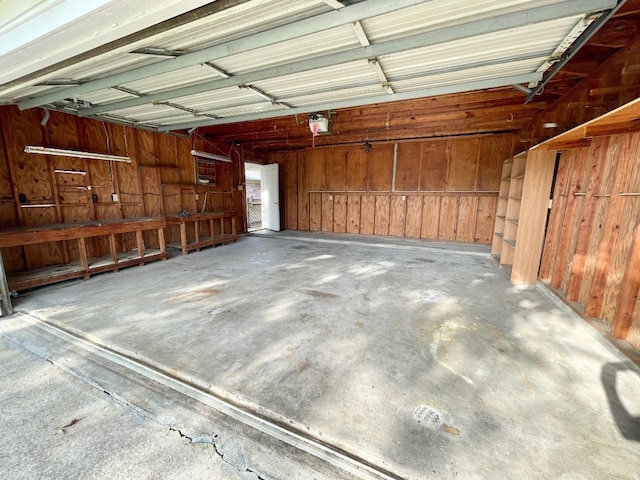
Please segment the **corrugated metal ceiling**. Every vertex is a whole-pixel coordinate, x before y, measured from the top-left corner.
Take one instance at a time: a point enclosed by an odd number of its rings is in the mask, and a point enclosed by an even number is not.
[[[563,52],[590,23],[597,20],[599,13],[617,6],[616,0],[592,0],[588,2],[573,0],[366,0],[346,3],[337,12],[322,0],[251,0],[148,37],[133,38],[129,49],[120,48],[39,76],[27,76],[22,83],[0,86],[0,102],[18,103],[21,108],[41,106],[97,118],[115,119],[162,130],[185,129],[196,126],[331,109],[343,106],[421,97],[445,91],[452,92],[516,83],[533,85],[541,80],[543,71],[557,59],[559,45]],[[79,85],[50,86],[44,84],[71,80]]]

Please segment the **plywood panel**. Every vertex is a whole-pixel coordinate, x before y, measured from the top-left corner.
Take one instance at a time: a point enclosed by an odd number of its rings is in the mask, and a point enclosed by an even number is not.
[[[23,248],[21,247],[2,248],[2,254],[5,270],[8,272],[20,271],[26,269]],[[18,219],[14,201],[9,202],[0,202],[0,228],[15,227],[18,223]],[[2,150],[0,148],[0,156],[3,154]]]
[[[421,156],[422,146],[421,142],[398,143],[397,150],[396,172],[395,179],[395,191],[403,192],[404,191],[417,191],[419,186],[421,167]]]
[[[349,233],[356,234],[360,233],[360,226],[361,204],[361,195],[349,195],[347,198],[347,232]]]
[[[195,161],[190,152],[192,148],[191,139],[176,138],[176,151],[177,159],[176,164],[179,169],[180,183],[185,184],[195,184],[196,180],[195,167]],[[240,168],[244,168],[243,164]]]
[[[299,187],[298,192],[298,207],[297,211],[298,215],[298,229],[303,230],[310,230],[309,217],[310,219],[309,210],[309,197],[306,180],[307,172],[307,156],[306,152],[298,152],[298,183]]]
[[[182,185],[180,189],[181,201],[181,207],[186,210],[190,213],[195,213],[198,211],[197,208],[196,193],[195,186],[188,186]]]
[[[423,196],[411,195],[407,197],[406,203],[405,236],[409,238],[420,238],[421,234],[421,224],[422,216]]]
[[[347,229],[347,197],[348,196],[344,195],[334,194],[333,211],[333,231],[337,233],[346,233]]]
[[[35,110],[30,110],[18,113],[16,108],[3,108],[3,118],[2,126],[7,155],[11,164],[11,169],[16,192],[24,194],[30,203],[47,203],[53,200],[52,180],[50,176],[48,160],[42,155],[24,153],[24,145],[43,145],[43,140],[40,129],[33,128],[40,122],[40,114]],[[35,221],[34,215],[28,221]]]
[[[389,235],[390,204],[390,197],[385,195],[375,195],[375,207],[374,230],[374,235],[381,235],[385,236]]]
[[[361,149],[348,149],[345,151],[346,163],[346,191],[357,192],[367,191],[367,154]]]
[[[159,133],[161,134],[156,134],[156,143],[158,150],[158,159],[159,165],[178,168],[177,155],[177,145],[176,143],[177,137],[171,135]]]
[[[163,206],[163,210],[167,215],[176,214],[183,208],[182,203],[181,189],[179,185],[163,184],[161,188]]]
[[[45,128],[48,139],[48,146],[56,148],[77,150],[81,149],[80,136],[78,126],[75,116],[64,114],[57,112],[50,112],[50,117]],[[101,137],[105,137],[104,132]],[[36,127],[33,124],[32,128]]]
[[[138,169],[142,182],[145,215],[150,216],[161,216],[163,213],[162,209],[161,188],[160,176],[158,170],[154,167],[147,167],[141,166]]]
[[[444,191],[446,187],[447,172],[448,168],[449,142],[444,140],[422,142],[420,179],[420,183],[419,187],[421,191]]]
[[[478,174],[477,191],[498,191],[500,187],[500,180],[503,161],[511,157],[513,153],[514,136],[493,135],[480,138]]]
[[[334,202],[334,194],[324,193],[322,195],[322,205],[321,220],[322,232],[333,232]]]
[[[320,231],[322,228],[322,193],[309,193],[309,231]]]
[[[589,271],[593,274],[593,268],[589,268],[586,263],[589,252],[589,247],[593,235],[598,235],[597,231],[602,223],[608,202],[606,198],[599,195],[610,193],[615,171],[614,157],[607,154],[609,142],[609,137],[604,137],[593,142],[589,149],[588,156],[594,159],[590,171],[583,213],[578,230],[578,236],[569,274],[569,282],[566,288],[566,298],[571,301],[578,301],[580,297],[580,291],[583,281],[590,281]],[[594,265],[593,261],[590,266]]]
[[[361,200],[361,208],[360,229],[360,233],[366,235],[370,235],[374,234],[375,216],[376,211],[375,204],[375,195],[362,195]]]
[[[10,200],[13,204],[14,200],[14,195],[9,167],[9,160],[5,152],[4,139],[0,131],[0,200]],[[12,223],[4,226],[13,226],[16,224]],[[17,216],[12,216],[15,220],[17,223]],[[15,209],[13,205],[12,206],[15,214]],[[0,223],[2,220],[0,217]]]
[[[477,196],[463,195],[458,198],[458,209],[456,231],[456,236],[455,241],[462,242],[472,243],[474,240],[476,220],[477,216],[478,200]]]
[[[346,179],[346,161],[344,151],[343,149],[325,149],[325,189],[329,191],[345,191]]]
[[[447,191],[471,191],[475,190],[475,184],[479,152],[479,138],[474,138],[470,139],[451,139],[450,162],[447,179]]]
[[[640,198],[636,197],[626,196],[621,198],[624,204],[620,225],[620,231],[616,247],[612,255],[610,269],[603,295],[602,309],[600,318],[614,327],[619,320],[615,317],[621,300],[621,293],[626,286],[622,283],[625,279],[632,284],[635,283],[634,274],[626,275],[628,269],[639,270],[638,264],[631,263],[632,257],[632,250],[635,239],[635,233],[640,217]],[[624,302],[630,302],[635,305],[636,297],[627,293]]]
[[[619,230],[624,211],[625,204],[618,193],[628,191],[629,184],[635,161],[635,155],[628,150],[629,145],[622,142],[630,139],[619,136],[612,137],[612,142],[621,142],[618,160],[615,183],[612,189],[606,220],[598,252],[593,279],[586,308],[586,314],[597,318],[601,315],[607,281],[611,268],[611,263],[620,234]]]
[[[394,146],[391,144],[376,144],[367,155],[368,163],[368,191],[391,191],[392,187]]]
[[[441,197],[437,195],[425,195],[423,198],[423,203],[421,227],[421,238],[434,240],[439,238],[438,237],[440,218]]]
[[[404,232],[406,213],[406,196],[391,196],[390,201],[389,235],[399,237],[404,237]]]
[[[457,216],[458,210],[458,197],[445,195],[441,197],[439,226],[438,231],[438,240],[454,241],[456,237]]]
[[[92,193],[98,196],[98,202],[105,203],[113,202],[112,196],[116,191],[114,184],[114,175],[112,171],[113,166],[111,162],[99,162],[88,163],[91,181],[92,183]],[[96,216],[97,219],[102,218],[97,215]]]
[[[324,190],[325,182],[325,149],[312,149],[306,151],[306,184],[308,192]]]
[[[477,199],[478,205],[474,241],[475,243],[486,244],[490,244],[492,241],[492,235],[494,227],[495,217],[495,213],[498,200],[497,196],[479,196]]]
[[[563,153],[566,161],[570,163],[571,172],[569,182],[569,187],[565,201],[564,219],[568,220],[564,222],[563,227],[559,233],[559,237],[554,268],[551,275],[551,287],[558,288],[565,284],[565,279],[564,274],[567,264],[571,261],[575,248],[575,242],[571,239],[577,239],[577,226],[574,219],[581,217],[581,208],[584,201],[584,196],[580,195],[576,197],[576,193],[584,194],[583,180],[585,173],[585,163],[587,159],[586,149],[577,149]]]
[[[152,132],[144,130],[133,130],[135,137],[136,151],[137,163],[141,166],[154,166],[159,164],[158,149],[156,143],[156,135]]]
[[[298,230],[298,161],[296,153],[289,153],[285,159],[285,192],[284,190],[285,198],[285,227],[288,229]]]

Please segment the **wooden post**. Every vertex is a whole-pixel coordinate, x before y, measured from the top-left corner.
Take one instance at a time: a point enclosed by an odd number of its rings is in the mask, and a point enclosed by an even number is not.
[[[87,281],[89,278],[89,273],[88,256],[86,246],[85,237],[79,237],[78,240],[79,255],[82,268],[85,273],[84,277]]]
[[[180,224],[180,232],[181,240],[182,252],[183,256],[188,254],[187,245],[188,244],[187,240],[186,225],[186,221],[183,219]]]
[[[538,273],[542,251],[551,188],[555,166],[556,150],[533,149],[528,152],[525,173],[516,243],[511,278],[512,283],[523,283],[532,284],[537,281]]]
[[[6,273],[3,262],[1,251],[0,252],[0,295],[2,306],[2,315],[5,316],[12,315],[13,311],[10,294]]]

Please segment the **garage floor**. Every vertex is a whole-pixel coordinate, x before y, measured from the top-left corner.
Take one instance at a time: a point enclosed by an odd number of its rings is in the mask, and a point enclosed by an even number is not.
[[[364,476],[377,472],[389,478],[423,478],[640,479],[640,370],[605,341],[591,327],[538,286],[514,288],[483,247],[284,232],[280,235],[244,236],[237,243],[81,281],[63,283],[25,293],[15,300],[16,311],[60,326],[83,337],[212,392],[217,398],[316,444],[323,445],[366,466]]]

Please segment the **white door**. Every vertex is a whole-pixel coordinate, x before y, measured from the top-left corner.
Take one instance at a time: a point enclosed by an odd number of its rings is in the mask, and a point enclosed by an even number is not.
[[[261,194],[262,216],[262,224],[263,228],[275,231],[280,231],[279,179],[278,164],[269,164],[261,166]]]

